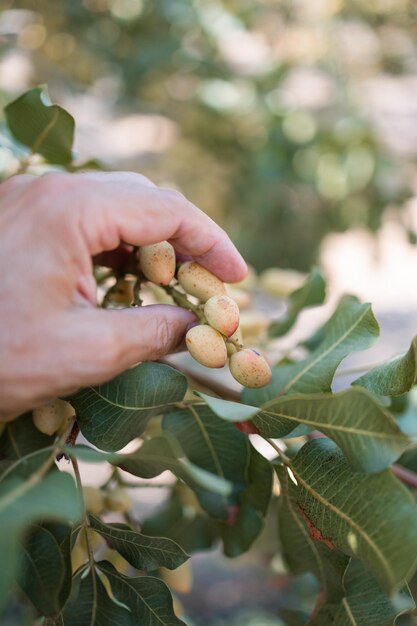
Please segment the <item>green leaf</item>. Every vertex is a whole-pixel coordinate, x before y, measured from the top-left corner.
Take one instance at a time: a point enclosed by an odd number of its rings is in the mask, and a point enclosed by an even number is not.
[[[297,320],[298,316],[303,309],[324,303],[326,292],[326,287],[324,279],[321,273],[317,268],[313,268],[304,285],[290,294],[288,301],[288,309],[284,319],[272,322],[269,328],[269,335],[272,337],[280,337],[289,331]]]
[[[319,394],[290,396],[270,402],[252,421],[263,436],[279,438],[289,434],[299,424],[304,424],[329,436],[337,443],[353,466],[359,470],[367,472],[376,472],[382,470],[396,460],[410,443],[409,439],[401,432],[392,415],[383,408],[372,395],[365,390],[358,387],[349,389],[336,394]]]
[[[415,604],[407,588],[393,597],[389,597],[374,578],[369,573],[359,561],[352,558],[345,572],[343,583],[345,590],[345,596],[342,601],[332,626],[393,626],[398,616],[414,608]]]
[[[78,423],[83,434],[91,443],[104,450],[111,451],[119,450],[132,440],[142,434],[150,417],[163,413],[183,398],[187,387],[186,378],[178,371],[166,365],[152,362],[145,362],[124,372],[109,382],[98,386],[83,389],[68,399],[76,411]]]
[[[340,302],[335,312],[326,324],[322,340],[318,347],[305,359],[299,362],[285,365],[278,365],[273,368],[272,380],[270,384],[259,390],[244,389],[242,396],[243,402],[250,405],[261,406],[279,396],[299,393],[308,394],[324,392],[329,392],[334,374],[341,361],[354,351],[363,350],[371,346],[379,335],[379,327],[369,304],[361,304],[355,296],[345,296]]]
[[[51,105],[46,86],[36,87],[25,93],[5,107],[5,113],[8,126],[15,138],[30,149],[32,153],[43,155],[48,162],[67,166],[72,160],[72,148],[75,124],[72,116],[59,105]]]
[[[53,616],[59,613],[62,607],[60,600],[60,592],[64,582],[66,565],[58,543],[52,533],[40,526],[35,526],[25,541],[20,564],[18,580],[21,587],[41,615],[46,616]]]
[[[331,543],[326,544],[326,538],[321,536],[307,523],[307,519],[302,514],[297,502],[298,492],[296,485],[292,482],[286,469],[282,466],[277,466],[276,471],[280,482],[281,490],[278,513],[278,530],[283,557],[290,571],[294,574],[298,575],[306,572],[310,572],[315,575],[320,585],[324,597],[328,599],[340,590],[342,585],[342,577],[350,558],[334,549]]]
[[[174,411],[164,416],[163,423],[163,429],[173,435],[179,441],[188,459],[200,468],[232,483],[234,487],[234,493],[228,498],[220,497],[208,491],[200,491],[196,492],[202,506],[212,515],[225,520],[228,516],[228,506],[238,504],[237,496],[245,488],[249,456],[249,445],[247,437],[240,432],[235,426],[219,418],[206,406],[195,406],[190,405],[187,409]]]
[[[184,552],[180,546],[170,539],[162,537],[149,537],[140,533],[130,530],[120,529],[109,524],[105,524],[95,517],[90,516],[91,527],[98,532],[106,541],[110,547],[118,552],[135,568],[145,571],[151,571],[163,567],[170,569],[175,569],[189,559],[188,555]]]
[[[19,557],[19,543],[26,528],[32,523],[42,519],[67,520],[75,521],[81,517],[81,511],[80,500],[73,480],[70,475],[54,470],[42,478],[36,473],[23,479],[22,472],[22,466],[30,470],[30,465],[25,465],[19,461],[19,466],[4,479],[3,475],[0,485],[0,526],[2,530],[0,534],[0,551],[7,566],[0,569],[0,606],[4,601],[16,571]]]
[[[185,626],[184,622],[176,617],[173,610],[172,598],[169,589],[162,580],[156,578],[143,576],[132,578],[127,577],[121,574],[109,563],[105,561],[101,561],[98,566],[102,572],[104,572],[110,583],[115,597],[129,607],[135,620],[134,624],[142,624],[148,626]]]
[[[49,436],[42,433],[34,426],[32,419],[32,412],[27,412],[16,419],[7,423],[0,439],[0,457],[3,459],[17,459],[25,456],[30,453],[49,446],[54,442],[55,436]]]
[[[271,463],[260,454],[251,444],[247,480],[247,486],[240,495],[237,515],[233,524],[220,523],[221,535],[224,545],[224,553],[230,557],[236,557],[247,551],[263,529],[265,516],[267,511],[271,496],[273,472]]]
[[[210,549],[217,537],[217,523],[206,515],[202,513],[200,507],[197,508],[182,500],[177,490],[174,490],[167,501],[150,516],[143,521],[141,528],[144,533],[151,536],[161,536],[168,537],[177,543],[188,553]]]
[[[285,626],[306,626],[308,619],[308,615],[300,611],[293,610],[291,609],[283,608],[279,610],[280,617],[284,620]]]
[[[107,462],[112,464],[116,464],[124,458],[128,458],[128,455],[123,455],[119,453],[112,453],[100,451],[83,444],[79,444],[74,446],[63,446],[62,449],[69,458],[73,457],[87,463],[100,463]]]
[[[0,622],[1,626],[33,626],[36,618],[35,609],[27,604],[23,604],[20,595],[16,593],[9,596],[6,606],[0,613]]]
[[[214,413],[221,418],[231,422],[236,422],[245,421],[250,419],[260,411],[258,407],[249,406],[238,402],[229,401],[213,397],[198,391],[194,392],[202,398]]]
[[[417,381],[417,337],[415,337],[412,342],[408,352],[404,355],[371,370],[352,383],[354,385],[359,385],[383,396],[397,396],[408,392]]]
[[[135,620],[135,616],[126,608],[117,604],[110,599],[103,584],[95,570],[86,571],[84,567],[76,573],[73,582],[73,588],[68,602],[63,612],[62,621],[62,626],[133,626],[139,622]]]
[[[345,554],[358,558],[373,573],[384,589],[391,591],[398,589],[414,572],[417,564],[417,505],[409,492],[389,469],[370,475],[354,472],[334,443],[327,439],[316,439],[305,444],[292,461],[292,471],[298,485],[297,494],[297,504],[311,525],[319,530],[322,536]]]
[[[189,485],[192,489],[206,489],[226,497],[231,493],[232,487],[230,482],[207,471],[197,466],[184,457],[184,453],[178,442],[168,432],[153,437],[145,441],[137,451],[127,455],[120,455],[111,462],[131,474],[145,478],[153,478],[166,470],[170,471]]]

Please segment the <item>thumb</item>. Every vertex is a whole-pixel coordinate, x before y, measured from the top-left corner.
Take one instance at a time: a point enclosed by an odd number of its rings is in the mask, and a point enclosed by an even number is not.
[[[169,305],[149,305],[149,306],[120,310],[86,309],[78,312],[76,323],[80,333],[72,333],[73,348],[77,355],[77,368],[73,376],[73,385],[77,387],[98,384],[115,376],[138,362],[157,359],[173,351],[180,346],[188,329],[196,323],[196,317],[191,312],[177,306]]]

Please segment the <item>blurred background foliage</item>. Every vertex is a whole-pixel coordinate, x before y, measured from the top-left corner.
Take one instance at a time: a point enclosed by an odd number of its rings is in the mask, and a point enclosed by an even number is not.
[[[408,226],[401,209],[416,185],[417,123],[416,35],[417,27],[417,4],[410,0],[56,0],[3,0],[0,18],[0,89],[4,103],[33,84],[48,83],[52,99],[72,112],[78,125],[77,148],[81,157],[98,156],[110,167],[141,171],[159,183],[177,187],[227,229],[247,259],[259,269],[273,265],[305,270],[316,260],[319,244],[326,232],[342,231],[361,225],[376,231],[387,207],[398,210],[398,219]],[[0,170],[10,168],[6,147],[0,154]]]

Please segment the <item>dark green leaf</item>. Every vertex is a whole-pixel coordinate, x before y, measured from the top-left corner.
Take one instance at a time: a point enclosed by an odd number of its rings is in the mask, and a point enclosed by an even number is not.
[[[213,516],[225,519],[228,517],[228,507],[238,503],[237,496],[245,487],[249,460],[249,445],[247,437],[233,425],[219,418],[206,406],[190,406],[186,409],[174,411],[164,416],[163,423],[164,430],[174,435],[181,445],[187,457],[192,463],[222,479],[229,481],[234,484],[234,495],[230,498],[221,497],[208,491],[198,491],[197,495],[203,507]]]
[[[259,412],[259,408],[250,406],[237,402],[229,401],[213,397],[198,391],[194,392],[200,396],[217,416],[228,421],[235,422],[245,421],[250,419]]]
[[[307,442],[292,461],[292,470],[298,485],[297,494],[297,504],[309,522],[326,540],[345,553],[361,560],[385,589],[391,591],[399,588],[414,572],[417,564],[417,505],[408,490],[395,477],[390,470],[368,475],[354,472],[334,443],[327,439],[318,439]]]
[[[58,544],[52,533],[40,526],[36,526],[31,531],[24,543],[19,570],[18,581],[21,587],[42,616],[54,616],[61,610],[60,595],[61,588],[64,582],[66,564]]]
[[[101,561],[98,565],[102,572],[104,572],[110,582],[114,596],[121,602],[129,607],[135,620],[134,624],[141,624],[148,626],[186,626],[183,622],[174,615],[172,599],[169,589],[161,580],[156,578],[143,576],[134,578],[129,578],[121,574],[109,563],[105,561]]]
[[[404,356],[397,358],[371,370],[355,381],[353,384],[362,386],[378,394],[386,396],[395,396],[403,394],[410,390],[417,380],[417,338],[415,336],[408,351]]]
[[[151,516],[145,519],[141,526],[143,532],[148,535],[169,537],[177,543],[188,553],[210,549],[217,536],[217,526],[216,522],[203,513],[194,506],[182,501],[177,491],[174,491],[168,500]]]
[[[308,615],[300,611],[285,608],[279,610],[280,617],[284,620],[285,626],[306,626],[308,621]]]
[[[369,573],[360,562],[355,559],[351,559],[344,576],[343,582],[345,590],[345,596],[342,601],[332,626],[393,626],[398,616],[412,609],[416,606],[407,588],[393,597],[389,597],[373,577]]]
[[[72,148],[75,124],[72,116],[61,107],[50,103],[46,86],[36,87],[25,93],[5,107],[5,113],[8,126],[15,138],[30,149],[32,153],[41,154],[48,161],[55,164],[66,165],[72,161]]]
[[[76,528],[59,522],[45,522],[41,525],[54,536],[58,544],[64,564],[64,575],[59,594],[59,603],[62,608],[67,600],[71,591],[72,581],[72,569],[71,552],[80,528],[80,525]]]
[[[338,444],[354,467],[365,472],[375,472],[385,468],[397,459],[409,444],[409,439],[403,434],[390,413],[378,403],[374,397],[365,390],[357,387],[335,394],[319,394],[290,396],[275,400],[265,405],[259,415],[253,418],[253,422],[263,436],[279,438],[289,434],[299,424],[304,424],[329,436]]]
[[[0,535],[0,551],[7,566],[0,569],[0,604],[3,603],[17,568],[19,553],[19,542],[26,528],[32,523],[41,519],[70,520],[76,521],[81,515],[80,501],[72,476],[54,470],[42,478],[37,474],[33,474],[29,477],[23,478],[18,470],[22,470],[23,463],[19,462],[20,467],[1,480],[0,487],[0,524],[2,531]]]
[[[319,305],[323,303],[326,295],[325,290],[326,287],[324,279],[321,273],[317,268],[313,268],[304,285],[290,294],[288,301],[288,309],[284,319],[275,321],[269,326],[269,334],[273,337],[280,337],[289,331],[296,321],[300,312],[305,308]]]
[[[228,496],[232,490],[232,486],[230,482],[197,466],[184,457],[184,453],[178,442],[168,432],[154,437],[145,441],[137,451],[127,455],[119,455],[112,463],[119,466],[124,470],[134,475],[146,478],[153,478],[168,469],[194,489],[204,489],[223,496]]]
[[[221,536],[224,544],[224,553],[230,557],[236,557],[248,550],[263,528],[264,524],[264,518],[266,514],[271,496],[273,473],[271,463],[260,454],[254,447],[250,444],[250,457],[248,469],[247,486],[240,495],[236,518],[232,523],[219,523]]]
[[[9,597],[5,608],[0,613],[0,622],[1,626],[33,626],[36,618],[34,608],[22,603],[20,595],[16,593],[16,595],[12,594]]]
[[[3,459],[17,459],[25,456],[30,453],[49,446],[54,442],[55,437],[46,435],[40,432],[33,424],[31,412],[27,412],[16,419],[7,423],[0,439],[0,457]]]
[[[332,380],[335,372],[341,361],[354,351],[363,350],[371,346],[379,335],[379,327],[369,304],[361,304],[355,296],[345,296],[340,302],[336,310],[326,325],[322,340],[318,347],[305,359],[296,363],[285,365],[278,365],[273,368],[273,375],[271,383],[262,389],[256,390],[244,389],[242,396],[243,400],[247,405],[261,406],[279,396],[298,393],[310,394],[330,391]]]
[[[97,531],[106,541],[110,547],[118,552],[134,567],[141,570],[148,571],[156,570],[160,567],[165,567],[169,569],[175,569],[189,559],[188,555],[184,552],[180,546],[170,539],[162,537],[149,537],[140,533],[131,530],[121,529],[105,523],[94,517],[90,516],[91,527]]]
[[[89,387],[78,392],[69,399],[76,411],[77,421],[84,436],[92,443],[101,449],[111,451],[119,450],[143,432],[150,417],[161,414],[183,398],[187,387],[186,378],[178,371],[166,365],[152,362],[145,362],[124,372],[109,382],[95,387]]]
[[[96,572],[90,570],[87,575],[84,567],[82,570],[78,571],[73,580],[73,588],[68,602],[64,610],[62,618],[62,626],[133,626],[139,623],[135,618],[136,616],[127,609],[112,601],[109,597],[104,586]]]

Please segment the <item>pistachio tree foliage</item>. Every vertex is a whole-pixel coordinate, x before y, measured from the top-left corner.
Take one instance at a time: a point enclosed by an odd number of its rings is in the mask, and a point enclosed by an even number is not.
[[[414,624],[413,579],[417,570],[417,505],[412,488],[417,485],[417,458],[414,445],[416,413],[411,401],[417,374],[416,340],[406,354],[365,373],[340,393],[331,392],[336,369],[349,354],[370,347],[378,338],[379,328],[370,306],[349,295],[342,298],[330,318],[298,347],[303,355],[298,361],[288,356],[273,364],[271,382],[259,388],[247,389],[232,399],[206,383],[197,390],[180,370],[159,362],[144,362],[101,385],[82,389],[64,400],[72,406],[60,430],[36,410],[4,425],[0,440],[0,547],[3,565],[0,569],[0,622],[6,624],[58,626],[111,625],[175,626],[185,623],[176,614],[166,572],[182,566],[193,552],[219,547],[231,559],[247,552],[263,530],[266,516],[273,516],[278,548],[290,577],[309,572],[318,580],[317,602],[310,616],[290,608],[283,611],[277,623],[326,626]],[[20,160],[22,172],[31,166],[32,153],[41,157],[45,166],[72,171],[100,164],[77,164],[71,155],[75,121],[65,110],[49,102],[44,88],[35,88],[6,106],[3,136]],[[123,488],[129,474],[147,481],[168,470],[175,476],[162,509],[147,519],[132,511]],[[96,267],[97,282],[103,292],[102,306],[123,305],[140,306],[142,290],[155,289],[133,265],[115,276]],[[287,314],[271,323],[267,331],[270,340],[287,334],[303,309],[324,303],[326,283],[318,270],[313,270],[304,283],[288,295]],[[83,489],[77,461],[110,464],[112,474],[100,490]],[[193,306],[174,281],[156,291],[181,306]],[[253,444],[263,438],[276,454],[271,462]],[[118,510],[124,522],[104,523],[102,513]],[[74,466],[76,481],[59,467],[69,460]],[[79,430],[90,445],[76,443]],[[129,452],[120,452],[129,442],[136,442]]]
[[[6,72],[12,93],[29,85],[46,82],[70,109],[82,103],[79,122],[97,129],[95,154],[120,169],[133,169],[162,184],[172,180],[198,206],[203,206],[210,216],[224,224],[248,262],[260,269],[275,265],[307,271],[317,257],[318,244],[327,233],[363,226],[374,231],[380,227],[386,208],[397,207],[396,215],[412,241],[416,241],[415,227],[408,217],[407,200],[413,195],[414,173],[408,162],[416,157],[410,79],[417,62],[415,43],[416,5],[414,0],[82,0],[2,0],[1,59],[18,59]],[[154,133],[142,132],[141,115],[152,115]],[[31,69],[29,82],[20,82],[22,65]],[[131,133],[125,124],[136,121],[139,125]],[[128,132],[124,150],[119,147]],[[86,136],[85,150],[92,149]]]

